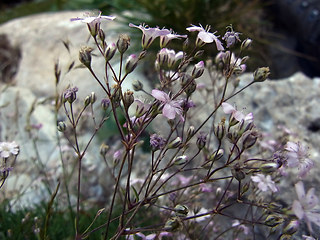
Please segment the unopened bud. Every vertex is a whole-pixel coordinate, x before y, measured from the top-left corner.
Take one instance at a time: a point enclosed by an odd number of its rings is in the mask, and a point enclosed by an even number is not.
[[[131,73],[136,67],[138,62],[138,58],[137,57],[135,54],[131,54],[128,58],[125,65],[125,70],[127,74]]]
[[[180,205],[181,204],[177,205],[174,209],[175,213],[178,217],[186,217],[189,211],[187,207],[184,205]]]
[[[130,39],[129,35],[125,34],[120,34],[118,39],[117,44],[118,51],[122,54],[127,50],[130,44]]]
[[[204,148],[206,144],[206,140],[207,134],[203,133],[200,133],[200,134],[197,139],[196,144],[199,150],[203,149]]]
[[[166,223],[165,222],[164,230],[169,231],[174,231],[178,229],[180,225],[180,223],[178,217],[173,217],[169,219],[168,219]]]
[[[243,148],[246,149],[247,149],[253,146],[256,142],[258,138],[258,132],[256,131],[251,131],[251,132],[245,135],[243,141]]]
[[[192,71],[192,74],[191,74],[193,78],[198,78],[203,74],[204,70],[204,62],[202,61],[198,62],[200,63],[195,64],[195,65]]]
[[[259,68],[253,73],[254,81],[255,82],[262,82],[266,80],[270,74],[270,70],[269,67],[263,67]]]
[[[182,139],[179,137],[176,138],[169,143],[168,145],[168,149],[171,149],[176,148],[180,146],[182,142]]]
[[[101,106],[103,110],[107,110],[110,104],[110,100],[107,98],[105,98],[101,100]]]
[[[270,163],[265,163],[260,166],[259,168],[262,172],[266,173],[270,173],[275,171],[279,168],[279,164],[275,162],[268,162]]]
[[[102,42],[105,40],[105,33],[104,32],[100,27],[98,31],[98,36]]]
[[[139,91],[143,90],[143,83],[142,85],[141,81],[137,80],[134,80],[132,84],[133,88],[135,91]]]
[[[90,98],[92,98],[90,96],[86,96],[84,101],[84,105],[87,106],[90,104],[91,100]]]
[[[115,53],[117,48],[115,43],[109,43],[107,46],[104,56],[106,61],[107,62],[112,59]]]
[[[100,154],[103,156],[105,156],[109,150],[110,147],[104,143],[102,143],[100,147]]]
[[[93,104],[94,104],[96,100],[96,96],[94,92],[91,92],[90,99],[90,103]]]
[[[190,126],[187,131],[187,136],[186,141],[189,141],[193,136],[195,132],[195,127],[194,126]]]
[[[273,214],[272,214],[268,216],[265,221],[265,224],[270,227],[274,227],[280,224],[284,221],[280,216]]]
[[[87,46],[83,47],[82,47],[79,52],[79,58],[80,62],[86,66],[87,68],[91,68],[91,52],[94,50],[90,47],[85,47]]]
[[[290,221],[288,225],[285,227],[283,231],[285,234],[292,235],[296,232],[298,231],[299,227],[299,221],[297,220],[294,220]]]
[[[239,181],[243,180],[245,178],[245,174],[240,168],[238,164],[236,164],[231,170],[233,177],[234,177]]]
[[[209,156],[209,161],[216,161],[222,158],[224,154],[224,150],[223,149],[219,149],[215,151]]]
[[[129,90],[127,90],[124,94],[124,99],[123,99],[125,104],[128,109],[130,106],[134,101],[134,99],[133,92]]]
[[[202,56],[204,52],[204,50],[200,50],[195,53],[194,58],[197,58]]]
[[[252,40],[248,38],[244,40],[241,45],[241,49],[242,51],[247,49],[251,46],[252,42]]]
[[[222,121],[214,128],[214,133],[218,140],[221,141],[225,134],[225,123],[226,122]]]
[[[66,126],[65,122],[62,121],[58,122],[58,123],[57,127],[58,131],[63,132],[66,130]]]
[[[188,160],[188,157],[186,155],[182,155],[177,157],[174,159],[174,164],[177,165],[181,165],[185,164]]]

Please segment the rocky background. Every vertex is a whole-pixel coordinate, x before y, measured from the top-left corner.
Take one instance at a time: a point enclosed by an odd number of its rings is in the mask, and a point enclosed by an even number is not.
[[[0,92],[0,140],[15,141],[20,145],[21,151],[13,171],[1,193],[0,198],[13,196],[21,190],[27,193],[15,200],[22,205],[30,205],[40,202],[45,196],[41,181],[49,181],[62,171],[56,149],[56,117],[54,111],[53,102],[56,90],[54,74],[54,65],[58,62],[62,70],[62,80],[58,85],[57,92],[61,93],[67,86],[77,86],[79,90],[78,98],[82,99],[93,91],[101,98],[104,94],[86,69],[76,68],[71,72],[67,71],[71,65],[79,67],[78,52],[80,46],[85,45],[89,35],[85,25],[81,23],[70,22],[69,18],[82,16],[83,12],[62,12],[51,14],[41,14],[13,20],[0,26],[0,61],[1,65]],[[316,166],[307,180],[313,187],[318,186],[320,169],[319,149],[320,135],[320,114],[318,105],[320,97],[320,78],[309,78],[300,71],[287,78],[269,80],[263,83],[255,84],[232,100],[240,109],[244,107],[246,112],[253,112],[257,126],[271,136],[279,136],[285,131],[289,131],[294,136],[310,148],[310,158],[314,160]],[[106,186],[99,180],[107,174],[101,168],[98,174],[92,175],[89,181],[92,186],[88,195],[99,199]],[[93,143],[87,156],[85,165],[89,173],[102,163],[98,155],[99,145]],[[120,26],[113,22],[108,22],[102,29],[109,29],[108,41],[116,41],[118,33],[116,29]],[[131,88],[130,80],[138,79],[148,86],[148,81],[139,70],[127,79],[127,88]],[[93,68],[102,77],[101,59],[93,58]],[[252,73],[242,75],[241,84],[251,81]],[[35,169],[36,165],[43,166],[47,171],[45,179],[40,169]],[[84,135],[80,140],[85,142],[89,136]],[[206,82],[206,75],[198,81]],[[65,46],[69,45],[69,51]]]

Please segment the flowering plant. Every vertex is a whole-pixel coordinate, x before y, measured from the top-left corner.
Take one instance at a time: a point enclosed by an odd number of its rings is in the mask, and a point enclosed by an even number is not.
[[[244,55],[251,45],[252,39],[240,40],[240,34],[229,27],[221,39],[207,27],[193,25],[185,30],[198,35],[194,43],[185,35],[178,35],[170,29],[128,24],[142,31],[141,52],[129,54],[130,38],[127,34],[121,34],[116,42],[106,42],[106,34],[101,27],[101,21],[116,19],[100,14],[96,17],[73,18],[72,21],[81,21],[87,25],[92,38],[89,46],[82,47],[79,52],[79,61],[91,74],[93,83],[101,87],[103,96],[90,91],[80,105],[77,86],[68,86],[55,101],[56,112],[61,115],[56,127],[60,133],[59,138],[63,137],[74,154],[68,156],[69,162],[62,161],[63,171],[60,176],[65,182],[65,190],[59,189],[60,181],[49,202],[46,221],[49,216],[53,203],[57,197],[66,196],[75,231],[74,239],[85,239],[100,231],[104,239],[243,239],[256,238],[258,231],[264,238],[287,239],[294,235],[301,236],[305,234],[314,235],[312,224],[319,225],[319,216],[315,209],[318,202],[314,189],[304,192],[302,181],[296,184],[298,199],[283,205],[281,182],[297,166],[299,180],[307,176],[313,164],[302,144],[289,141],[264,150],[261,146],[262,134],[256,126],[253,115],[232,105],[232,98],[254,84],[260,84],[268,78],[270,71],[268,67],[259,68],[253,73],[251,81],[240,85],[237,78],[245,71],[248,57]],[[132,81],[132,90],[125,87],[130,75],[143,63],[151,45],[159,38],[160,49],[154,57],[155,80],[150,91],[146,82]],[[99,200],[94,203],[101,208],[96,214],[90,225],[83,228],[80,223],[84,216],[82,210],[90,207],[91,188],[99,188]],[[95,140],[100,141],[100,156],[102,164],[96,165],[87,164],[88,154]],[[10,155],[16,156],[19,151],[15,143],[0,143],[0,153],[5,162]],[[98,55],[103,59],[105,72],[103,77],[96,75],[93,60]],[[201,59],[204,45],[212,46],[217,54],[215,59]],[[171,41],[180,41],[186,39],[180,52],[169,48]],[[89,128],[90,136],[84,144],[80,140],[84,125]],[[56,83],[62,81],[58,63],[55,67]],[[103,127],[116,132],[112,137],[103,135]],[[48,226],[47,221],[40,234],[45,240]],[[90,182],[91,175],[97,175],[102,182]],[[69,184],[76,189],[72,199]],[[96,219],[103,219],[103,224],[95,225]],[[308,228],[298,230],[304,221]],[[115,68],[115,60],[119,61],[119,70]],[[60,146],[62,160],[65,154]]]

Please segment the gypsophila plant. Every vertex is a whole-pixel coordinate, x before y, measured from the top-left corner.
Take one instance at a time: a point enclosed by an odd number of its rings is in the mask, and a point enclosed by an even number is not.
[[[78,86],[69,86],[55,100],[56,112],[61,115],[57,119],[58,138],[60,143],[65,139],[65,147],[72,151],[67,162],[62,162],[63,171],[62,176],[70,217],[75,229],[74,240],[90,238],[93,233],[100,232],[105,239],[258,239],[258,235],[264,239],[289,239],[296,237],[313,238],[315,226],[320,226],[320,216],[318,212],[318,199],[313,188],[305,192],[302,181],[312,168],[313,162],[309,157],[307,148],[301,143],[289,141],[271,145],[263,142],[263,133],[255,126],[253,114],[234,104],[233,97],[255,84],[263,84],[270,74],[269,67],[258,68],[253,74],[250,82],[239,84],[239,77],[246,69],[246,51],[252,44],[252,39],[242,39],[242,35],[229,26],[224,34],[215,32],[213,26],[185,26],[190,35],[180,35],[169,29],[149,26],[130,22],[129,26],[141,33],[141,52],[129,53],[130,35],[120,34],[117,42],[106,42],[107,32],[101,28],[101,21],[114,21],[114,16],[95,16],[75,17],[71,21],[80,21],[87,25],[92,41],[79,50],[80,63],[92,74],[92,79],[85,79],[101,87],[105,95],[101,96],[88,89],[86,99],[78,99]],[[147,55],[155,53],[147,50],[159,40],[159,50],[153,58],[157,78],[150,92],[139,79],[131,82],[132,90],[125,88],[128,78],[144,60]],[[93,218],[92,223],[84,228],[80,226],[81,220],[86,217],[82,212],[91,206],[85,195],[95,183],[88,183],[89,176],[96,174],[107,182],[107,186],[101,194],[100,209]],[[281,189],[281,183],[290,174],[297,174],[296,192],[297,199],[283,199],[281,195],[288,189]],[[89,168],[84,163],[88,152],[99,135],[102,140],[99,152],[93,156],[102,158],[100,166]],[[48,203],[45,223],[39,232],[43,240],[48,237],[49,222],[56,195],[63,190],[59,182]],[[0,153],[5,163],[10,154],[14,157],[19,153],[15,143],[0,143]],[[104,59],[104,76],[97,76],[92,60],[99,57]],[[204,45],[217,53],[215,57],[200,61]],[[55,66],[56,84],[60,82],[61,72],[58,62]],[[169,48],[171,41],[180,42],[182,51]],[[79,140],[84,130],[91,133],[85,144]],[[111,137],[103,137],[103,131],[116,131]],[[69,190],[68,183],[75,182],[76,191]],[[119,61],[119,68],[115,67],[114,60]],[[73,193],[77,199],[70,198]],[[64,154],[60,144],[60,153]],[[7,176],[8,169],[2,175]],[[94,224],[99,218],[99,225]]]

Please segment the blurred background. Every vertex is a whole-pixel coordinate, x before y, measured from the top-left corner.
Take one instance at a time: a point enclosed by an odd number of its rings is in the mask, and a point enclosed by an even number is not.
[[[287,77],[300,70],[310,77],[320,76],[320,0],[223,0],[101,0],[2,0],[0,4],[0,25],[12,19],[38,13],[71,10],[82,10],[99,9],[106,15],[116,14],[124,16],[124,24],[131,22],[137,24],[144,22],[150,26],[157,26],[169,28],[180,34],[186,34],[185,28],[193,24],[211,25],[213,29],[222,37],[228,25],[232,24],[235,31],[242,33],[241,38],[249,37],[255,41],[251,51],[247,53],[251,58],[248,71],[253,71],[256,67],[265,66],[270,66],[272,73],[271,78],[278,79]],[[207,49],[206,54],[214,56],[215,53]],[[137,33],[135,30],[132,34]]]

